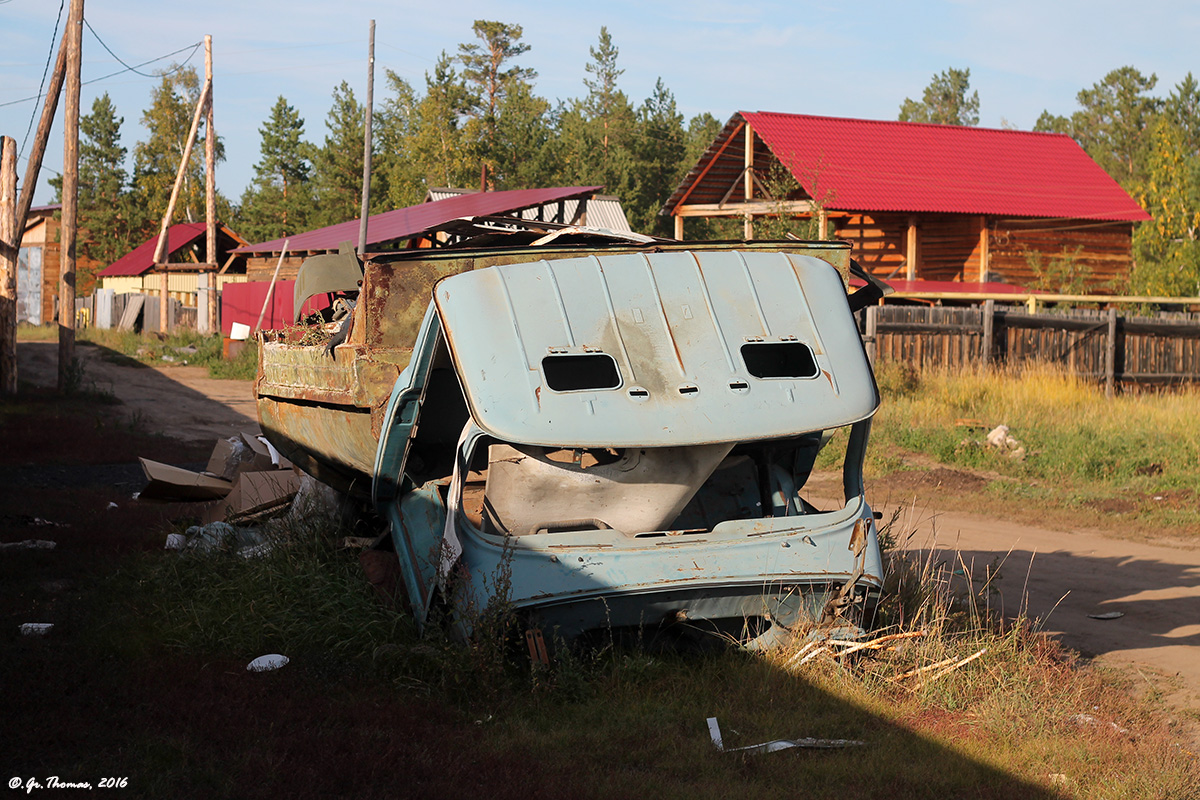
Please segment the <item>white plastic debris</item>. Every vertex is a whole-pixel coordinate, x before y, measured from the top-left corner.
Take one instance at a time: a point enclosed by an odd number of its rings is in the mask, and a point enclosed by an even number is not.
[[[230,550],[245,558],[258,557],[268,554],[272,548],[271,542],[256,528],[248,527],[237,527],[222,521],[217,521],[201,526],[192,526],[186,530],[184,549],[200,552],[212,552],[224,550]]]
[[[20,631],[22,635],[26,636],[45,637],[54,627],[53,623],[24,623],[20,625]]]
[[[118,503],[110,501],[107,506],[107,510],[115,510],[119,509]]]
[[[769,753],[792,748],[821,749],[836,749],[859,746],[865,746],[865,742],[857,740],[839,739],[825,739],[805,738],[793,740],[775,740],[759,744],[735,748],[725,748],[718,722],[715,717],[709,717],[707,721],[711,740],[718,751],[723,752]]]
[[[249,338],[251,330],[249,325],[244,323],[234,322],[231,327],[230,336],[231,340],[246,340]]]
[[[261,672],[275,670],[285,666],[290,660],[289,658],[280,654],[271,654],[257,657],[247,666],[247,670],[253,672]]]
[[[183,534],[173,533],[167,535],[164,549],[169,550],[182,550],[185,546],[187,542],[187,536]]]
[[[1068,721],[1079,726],[1087,726],[1098,727],[1106,725],[1103,721],[1089,714],[1076,714],[1068,718]],[[1115,722],[1110,722],[1106,724],[1119,734],[1128,734],[1128,730],[1120,726]]]
[[[1008,426],[1001,424],[988,433],[986,437],[987,444],[997,448],[1004,448],[1008,437],[1009,430]]]
[[[31,540],[8,543],[0,543],[0,550],[19,549],[40,549],[48,550],[56,548],[56,542],[48,540]]]

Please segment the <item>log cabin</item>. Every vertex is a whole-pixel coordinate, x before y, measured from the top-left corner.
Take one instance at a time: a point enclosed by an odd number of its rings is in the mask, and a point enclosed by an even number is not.
[[[1042,266],[1064,258],[1085,275],[1088,289],[1120,289],[1132,268],[1132,226],[1151,217],[1069,137],[1060,134],[764,112],[738,112],[730,120],[672,194],[659,213],[674,217],[675,238],[684,239],[686,218],[741,218],[744,238],[754,239],[755,223],[770,219],[816,220],[817,237],[851,241],[853,258],[875,275],[896,280],[1033,285]]]

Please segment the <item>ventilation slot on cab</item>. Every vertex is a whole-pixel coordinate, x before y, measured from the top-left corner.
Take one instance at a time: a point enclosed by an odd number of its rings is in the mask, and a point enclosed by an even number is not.
[[[574,355],[570,354],[545,356],[542,360],[542,370],[546,384],[552,390],[561,392],[589,390],[605,390],[618,388],[622,382],[619,370],[615,361],[611,356],[602,353]]]
[[[756,378],[765,379],[804,379],[816,377],[819,373],[812,350],[808,345],[798,342],[782,342],[762,343],[756,342],[741,345],[741,354],[748,371]]]

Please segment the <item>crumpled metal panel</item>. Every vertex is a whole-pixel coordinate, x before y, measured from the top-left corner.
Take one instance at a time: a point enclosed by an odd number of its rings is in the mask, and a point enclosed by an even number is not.
[[[674,446],[763,439],[843,426],[872,415],[879,397],[848,305],[841,273],[825,261],[796,253],[727,251],[648,252],[580,257],[492,267],[443,279],[434,291],[437,310],[476,424],[499,439],[529,444],[580,447]],[[544,361],[548,356],[602,354],[613,357],[620,372],[619,386],[556,392],[546,378]],[[741,356],[743,344],[799,342],[809,346],[818,369],[808,378],[758,378]]]

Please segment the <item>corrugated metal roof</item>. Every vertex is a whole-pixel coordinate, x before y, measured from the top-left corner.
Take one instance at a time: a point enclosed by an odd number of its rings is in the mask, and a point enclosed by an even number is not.
[[[590,196],[602,187],[596,186],[568,187],[515,190],[465,194],[373,215],[368,218],[368,247],[411,238],[435,229],[446,222],[464,217],[498,215],[569,199]],[[356,219],[288,237],[290,253],[336,251],[343,241],[358,242],[360,220]],[[234,251],[243,254],[282,251],[284,238],[242,247]]]
[[[158,238],[157,234],[98,273],[98,277],[136,276],[143,274],[153,268],[154,264],[153,260]],[[170,226],[167,233],[167,250],[168,256],[183,247],[206,235],[206,225],[203,221],[195,223],[181,223]]]
[[[960,213],[1056,218],[1138,221],[1151,217],[1069,137],[1060,134],[762,112],[742,112],[734,116],[665,205],[665,214],[681,203],[717,203],[740,174],[744,149],[741,127],[744,120],[756,134],[756,155],[764,147],[789,169],[804,189],[831,210]]]
[[[595,195],[587,201],[587,227],[602,228],[617,233],[633,233],[618,197],[610,195]],[[478,192],[471,190],[439,187],[430,189],[427,195],[427,202],[435,201]],[[570,223],[575,220],[578,212],[579,200],[567,200],[564,204],[564,222]],[[537,208],[521,210],[521,218],[529,220],[537,219]],[[543,219],[552,219],[546,213],[552,213],[552,209],[546,208],[543,212]]]

